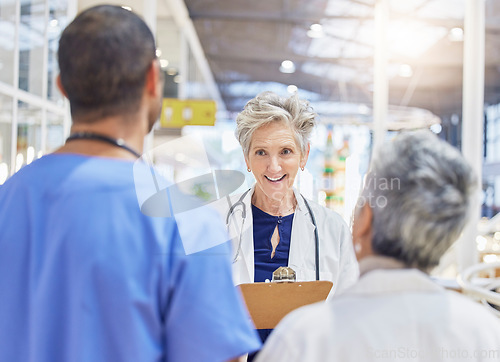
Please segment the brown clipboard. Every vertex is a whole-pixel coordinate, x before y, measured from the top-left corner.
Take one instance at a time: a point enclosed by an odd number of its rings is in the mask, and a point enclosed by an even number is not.
[[[290,312],[302,306],[326,300],[327,297],[333,285],[331,281],[310,281],[308,282],[292,282],[250,283],[240,284],[239,286],[251,317],[257,329],[273,329],[284,316]]]

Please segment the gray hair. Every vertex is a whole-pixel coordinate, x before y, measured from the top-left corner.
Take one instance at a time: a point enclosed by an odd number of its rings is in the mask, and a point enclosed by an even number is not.
[[[262,92],[246,104],[242,112],[239,113],[236,119],[237,126],[235,134],[241,146],[245,155],[248,156],[252,137],[255,130],[265,125],[276,121],[285,123],[292,130],[295,139],[300,148],[302,155],[306,155],[310,135],[316,123],[315,119],[316,115],[310,106],[308,101],[300,100],[296,92],[288,98],[283,98],[272,92]]]
[[[476,179],[471,169],[458,150],[426,130],[401,133],[391,142],[383,146],[377,156],[372,162],[372,168],[367,178],[362,198],[370,203],[373,213],[372,247],[376,254],[392,257],[403,262],[407,267],[415,267],[427,272],[438,263],[442,255],[461,234],[469,214],[471,196],[476,186]]]

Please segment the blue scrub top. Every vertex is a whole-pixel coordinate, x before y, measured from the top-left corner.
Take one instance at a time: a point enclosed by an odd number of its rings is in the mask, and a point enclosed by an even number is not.
[[[176,217],[150,217],[141,213],[136,192],[144,180],[134,177],[134,163],[120,160],[67,154],[47,155],[25,167],[0,186],[0,361],[74,362],[115,362],[190,361],[219,362],[256,350],[261,346],[231,278],[230,247],[224,227],[215,211],[205,208],[195,209]],[[225,241],[217,246],[187,255],[183,246],[195,244],[199,240]]]
[[[267,279],[272,280],[272,275],[275,270],[281,266],[287,266],[288,262],[290,246],[292,224],[294,213],[283,217],[279,216],[274,216],[267,213],[252,205],[253,221],[254,257],[255,267],[254,282],[263,282]],[[277,225],[280,239],[279,243],[276,248],[274,257],[271,259],[272,249],[271,238]]]

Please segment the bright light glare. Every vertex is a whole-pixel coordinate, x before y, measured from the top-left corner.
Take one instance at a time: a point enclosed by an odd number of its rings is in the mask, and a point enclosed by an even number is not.
[[[493,254],[488,254],[483,257],[483,261],[486,263],[492,263],[498,261],[498,259],[497,255]]]
[[[56,19],[52,19],[49,24],[51,27],[57,27],[58,25],[58,20]]]
[[[408,78],[412,76],[413,75],[413,71],[411,66],[408,64],[401,64],[399,70],[399,76]]]
[[[442,127],[441,124],[437,123],[436,124],[432,124],[430,127],[430,130],[436,134],[438,134],[442,131]]]
[[[323,28],[321,24],[315,23],[317,24],[312,24],[310,27],[311,30],[317,32],[319,32],[323,30]]]
[[[41,158],[43,156],[43,152],[41,149],[37,154],[37,158]]]
[[[448,30],[443,27],[430,26],[421,22],[411,21],[395,21],[389,26],[388,33],[389,49],[391,53],[411,57],[417,57],[421,55],[441,39],[448,34]]]
[[[7,164],[3,162],[4,163],[0,163],[0,185],[4,183],[6,180],[8,176],[8,166]]]
[[[162,55],[162,52],[160,48],[157,48],[155,54],[156,52],[156,56],[159,57]]]
[[[287,88],[288,93],[292,94],[296,92],[297,92],[298,89],[297,86],[293,85],[289,85]]]
[[[18,172],[21,168],[24,162],[24,155],[22,153],[18,153],[16,156],[16,161],[15,172]]]
[[[160,64],[162,68],[166,68],[169,64],[168,60],[164,59],[160,59]]]
[[[452,28],[449,33],[449,39],[452,41],[456,42],[460,42],[464,40],[464,32],[462,28],[458,28],[458,27],[456,28]]]
[[[279,70],[283,73],[294,73],[295,71],[295,64],[290,60],[284,60],[281,64],[280,68]]]
[[[33,161],[35,153],[34,147],[31,146],[27,148],[27,153],[26,164],[29,164]]]
[[[317,24],[313,24],[310,26],[310,30],[307,31],[307,35],[311,38],[320,38],[324,36],[323,28],[321,24],[319,24],[315,23]]]
[[[485,250],[487,242],[487,239],[484,237],[480,235],[476,237],[476,241],[478,249],[478,250],[482,251]]]
[[[124,9],[130,11],[132,11],[132,8],[128,6],[122,5],[124,6],[120,6]]]

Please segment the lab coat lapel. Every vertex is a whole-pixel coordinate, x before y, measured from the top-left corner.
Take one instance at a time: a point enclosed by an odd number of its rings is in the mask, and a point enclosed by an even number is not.
[[[243,200],[244,204],[246,208],[246,217],[245,224],[242,236],[242,243],[241,247],[242,261],[245,265],[245,270],[248,274],[246,279],[242,276],[240,283],[254,283],[254,252],[253,229],[253,217],[251,205],[251,201],[253,193],[255,188],[255,184],[254,184]]]
[[[289,266],[292,267],[306,268],[306,259],[311,259],[314,266],[314,233],[315,227],[312,222],[306,205],[300,193],[294,187],[294,192],[297,203],[297,207],[295,211],[294,219],[292,224],[291,241],[289,256]]]

